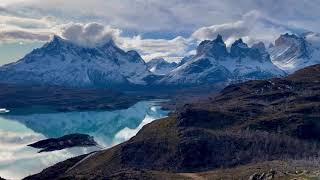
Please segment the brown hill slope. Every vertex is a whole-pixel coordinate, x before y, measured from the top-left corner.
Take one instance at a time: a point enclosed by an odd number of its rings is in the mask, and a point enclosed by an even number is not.
[[[246,164],[273,160],[304,159],[313,159],[319,156],[320,128],[320,65],[315,65],[304,69],[288,77],[261,81],[251,81],[229,86],[218,94],[201,101],[186,105],[180,110],[169,117],[146,125],[136,136],[126,142],[107,150],[101,151],[89,156],[83,161],[84,156],[71,159],[57,164],[36,175],[28,177],[27,179],[61,179],[65,178],[80,179],[118,179],[132,177],[143,179],[165,177],[170,179],[187,177],[176,173],[188,172],[192,173],[212,170],[220,168],[228,168]]]

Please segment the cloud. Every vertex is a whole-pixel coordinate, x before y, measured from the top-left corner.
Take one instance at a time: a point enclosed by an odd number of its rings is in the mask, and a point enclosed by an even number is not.
[[[182,57],[186,54],[190,44],[187,39],[180,36],[170,39],[158,39],[144,38],[140,35],[134,36],[125,36],[122,34],[122,30],[99,23],[74,23],[60,24],[56,23],[55,19],[47,17],[39,19],[29,18],[23,18],[7,16],[0,16],[0,41],[4,42],[13,41],[19,42],[24,41],[39,41],[44,42],[48,41],[53,34],[56,34],[78,45],[86,47],[94,47],[102,45],[112,39],[122,48],[129,50],[136,50],[147,60],[157,57],[161,57],[175,60]]]
[[[194,32],[190,37],[194,39],[200,41],[207,39],[214,39],[218,34],[222,35],[225,40],[227,45],[231,45],[237,38],[242,38],[250,44],[254,43],[258,41],[271,42],[281,34],[285,32],[289,32],[294,33],[299,31],[299,29],[293,28],[283,25],[261,13],[257,11],[251,11],[242,16],[240,20],[234,22],[215,25],[200,28]]]
[[[203,40],[210,39],[214,39],[218,34],[222,35],[225,39],[228,39],[234,37],[242,37],[248,35],[250,31],[248,27],[246,27],[245,23],[242,21],[238,21],[233,23],[229,23],[218,25],[213,25],[208,27],[204,27],[200,28],[197,30],[192,34],[192,38],[202,41]]]
[[[189,47],[190,43],[187,39],[180,36],[169,40],[165,39],[146,39],[139,35],[130,37],[121,35],[122,31],[119,29],[109,27],[102,24],[96,23],[83,24],[77,23],[70,23],[62,26],[61,31],[61,37],[81,46],[90,47],[94,47],[102,45],[112,39],[116,42],[117,45],[126,50],[137,50],[142,56],[145,60],[149,60],[153,58],[161,57],[172,60],[176,60],[176,58],[180,58],[186,54]]]
[[[222,34],[228,45],[241,36],[247,43],[251,44],[257,41],[272,42],[280,33],[289,32],[302,32],[306,30],[317,31],[320,27],[320,15],[319,10],[320,2],[312,0],[284,0],[280,1],[274,0],[267,1],[245,0],[238,3],[233,0],[200,0],[196,1],[188,0],[170,0],[170,3],[157,0],[93,0],[89,1],[67,0],[52,0],[48,1],[38,0],[1,0],[0,7],[0,41],[26,40],[45,41],[51,34],[58,34],[78,44],[89,46],[98,45],[112,38],[121,48],[138,50],[146,60],[155,57],[162,57],[173,60],[191,53],[197,43],[204,39],[213,39],[218,34]]]
[[[51,17],[46,17],[38,19],[32,18],[17,17],[5,15],[0,15],[0,42],[17,41],[23,40],[36,41],[46,41],[49,39],[50,35],[54,34],[55,28],[54,28],[56,24]]]
[[[97,23],[81,24],[77,23],[75,24],[71,23],[66,25],[61,28],[61,33],[62,37],[75,43],[76,44],[87,47],[92,47],[99,46],[111,40],[112,39],[114,40],[120,37],[121,30],[113,28]]]
[[[144,39],[140,36],[136,36],[132,38],[121,38],[119,42],[120,46],[127,49],[135,49],[139,51],[142,55],[145,60],[149,60],[153,58],[163,57],[164,58],[171,60],[175,60],[178,58],[180,58],[186,54],[189,48],[191,42],[187,39],[180,36],[177,37],[173,39],[168,40],[164,39]]]
[[[100,46],[112,39],[117,45],[126,50],[137,50],[142,56],[145,60],[149,60],[153,58],[162,57],[171,60],[175,60],[180,58],[187,54],[191,42],[186,38],[179,36],[172,39],[152,39],[144,38],[140,35],[134,36],[123,36],[121,29],[114,28],[98,23],[90,23],[86,24],[78,23],[70,23],[65,25],[61,25],[60,31],[59,33],[63,38],[81,46],[88,47],[95,47]]]
[[[92,0],[88,1],[70,0],[52,0],[48,1],[38,0],[2,0],[6,7],[12,11],[22,13],[27,16],[38,17],[50,15],[55,17],[64,22],[83,22],[81,23],[96,22],[107,24],[122,29],[134,30],[140,33],[148,31],[185,32],[190,33],[198,28],[215,24],[222,24],[235,21],[244,14],[254,10],[261,12],[267,16],[277,20],[283,24],[299,27],[303,27],[310,30],[315,31],[320,28],[320,14],[318,10],[320,6],[320,1],[308,0],[284,0],[280,1],[276,0],[261,1],[257,0],[242,0],[240,4],[234,0],[200,0],[196,1],[190,0],[171,0],[167,2],[156,0],[107,0]]]
[[[30,32],[21,30],[12,30],[8,31],[2,31],[0,34],[0,40],[3,41],[18,40],[22,40],[39,41],[45,41],[49,40],[50,36],[50,35],[47,34],[35,33]]]

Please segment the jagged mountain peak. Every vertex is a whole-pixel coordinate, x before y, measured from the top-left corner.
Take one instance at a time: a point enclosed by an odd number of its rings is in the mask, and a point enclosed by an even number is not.
[[[237,40],[231,45],[230,52],[231,57],[232,57],[239,60],[239,59],[243,59],[246,58],[251,60],[252,61],[258,61],[262,63],[265,62],[271,62],[270,56],[269,55],[266,50],[265,46],[263,42],[259,42],[255,44],[253,44],[250,48],[241,38]]]
[[[280,37],[279,38],[275,40],[275,46],[289,45],[293,45],[291,44],[298,42],[303,42],[304,40],[304,38],[302,37],[300,37],[294,34],[285,33],[285,34],[280,35]]]
[[[239,39],[235,41],[232,45],[234,46],[238,46],[244,48],[248,48],[248,45],[247,44],[243,42],[242,38],[239,38]]]
[[[287,33],[282,35],[277,39],[275,41],[275,47],[279,47],[284,46],[291,49],[292,50],[286,52],[290,53],[286,55],[289,55],[291,52],[291,56],[295,56],[298,58],[309,58],[308,46],[308,42],[306,41],[305,37],[300,36],[293,34],[291,34]]]
[[[211,56],[217,59],[221,59],[227,57],[228,55],[228,53],[226,45],[223,40],[221,35],[217,35],[217,37],[216,39],[211,41],[209,40],[202,41],[199,45],[197,49],[197,56],[201,56],[203,55],[207,56]]]
[[[272,63],[269,54],[265,50],[265,45],[260,43],[251,48],[241,39],[239,39],[233,43],[230,49],[230,53],[228,52],[225,44],[219,34],[216,39],[211,41],[209,40],[202,41],[197,48],[197,53],[176,69],[172,71],[165,77],[158,82],[170,85],[195,85],[221,83],[225,83],[235,81],[242,81],[250,79],[263,79],[275,76],[282,76],[286,74]]]
[[[57,35],[53,35],[53,38],[52,36],[51,42],[59,42],[64,41],[62,37],[61,39],[61,37]]]
[[[76,45],[70,42],[71,41],[66,40],[61,37],[57,35],[53,35],[51,39],[42,47],[45,48],[49,48],[53,49],[56,48],[60,48],[60,49],[65,47],[66,46],[70,45],[74,46]]]
[[[230,55],[233,57],[241,57],[239,58],[245,57],[247,56],[250,49],[246,43],[245,44],[241,38],[237,40],[231,45],[230,51]]]
[[[215,40],[212,40],[216,43],[220,43],[224,44],[224,42],[223,37],[219,34],[218,34]]]

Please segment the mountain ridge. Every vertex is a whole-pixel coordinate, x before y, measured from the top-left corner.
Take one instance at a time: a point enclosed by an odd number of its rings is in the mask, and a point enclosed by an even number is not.
[[[287,74],[274,65],[272,63],[270,57],[265,50],[254,47],[249,48],[240,38],[232,44],[230,52],[227,49],[226,45],[219,34],[216,39],[211,41],[209,40],[202,41],[197,48],[197,53],[191,60],[172,71],[166,76],[158,82],[159,84],[180,85],[182,84],[193,85],[205,84],[221,82],[242,81],[253,79],[263,79],[275,76],[283,76]]]
[[[302,37],[292,34],[286,34],[282,35],[275,41],[275,45],[268,48],[261,42],[254,44],[250,47],[240,38],[233,43],[228,51],[228,49],[221,35],[217,35],[217,38],[213,40],[205,40],[200,43],[196,50],[196,54],[182,59],[180,63],[170,63],[163,59],[155,59],[145,63],[137,51],[131,50],[126,52],[118,47],[112,39],[105,43],[93,48],[79,46],[58,36],[54,36],[51,41],[47,43],[42,47],[34,50],[18,61],[0,67],[0,82],[5,83],[48,85],[54,85],[81,88],[111,88],[123,90],[128,89],[132,89],[165,88],[169,87],[174,88],[213,84],[227,84],[256,79],[263,79],[274,77],[284,76],[305,66],[319,63],[318,56],[320,57],[320,44],[315,43],[320,37],[317,33],[307,33]]]
[[[144,85],[147,83],[142,79],[151,74],[147,68],[145,63],[137,52],[133,51],[126,52],[116,46],[112,40],[98,47],[94,48],[81,47],[61,38],[55,35],[53,39],[42,47],[34,50],[23,58],[16,62],[0,67],[0,81],[8,83],[27,84],[33,84],[56,85],[71,87],[107,87],[105,88],[137,85]]]

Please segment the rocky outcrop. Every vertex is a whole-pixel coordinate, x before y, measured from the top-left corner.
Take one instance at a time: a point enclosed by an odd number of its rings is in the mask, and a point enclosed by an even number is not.
[[[272,170],[268,171],[270,172],[264,173],[266,172],[260,173],[255,173],[249,177],[249,180],[270,180],[274,179],[274,177],[276,173],[276,171]]]

